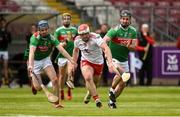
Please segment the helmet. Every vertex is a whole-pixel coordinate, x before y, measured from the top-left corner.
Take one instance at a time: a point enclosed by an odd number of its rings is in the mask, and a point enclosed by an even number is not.
[[[120,23],[123,28],[127,28],[131,23],[131,14],[129,10],[122,10],[120,14],[120,22]],[[122,19],[125,17],[128,17],[129,21],[128,22],[123,20],[121,20]]]
[[[86,24],[81,24],[78,28],[78,34],[83,34],[91,32],[90,31],[89,26]]]
[[[131,14],[129,10],[122,10],[120,14],[120,17],[131,17]]]
[[[49,26],[48,21],[44,20],[42,20],[38,22],[38,28],[47,28],[45,27],[49,28]]]

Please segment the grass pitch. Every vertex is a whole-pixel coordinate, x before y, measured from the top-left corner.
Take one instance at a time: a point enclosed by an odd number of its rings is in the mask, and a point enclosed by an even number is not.
[[[75,88],[73,91],[73,99],[70,101],[66,100],[60,102],[64,105],[64,109],[57,109],[53,108],[51,104],[47,100],[47,99],[42,91],[36,95],[32,95],[30,87],[11,89],[4,87],[0,88],[0,89],[0,115],[3,116],[41,116],[180,116],[180,87],[127,87],[122,94],[117,100],[117,109],[109,109],[107,105],[108,99],[108,87],[102,87],[98,88],[99,95],[101,99],[103,104],[103,108],[97,108],[93,100],[88,104],[83,104],[83,99],[86,93],[86,88]]]

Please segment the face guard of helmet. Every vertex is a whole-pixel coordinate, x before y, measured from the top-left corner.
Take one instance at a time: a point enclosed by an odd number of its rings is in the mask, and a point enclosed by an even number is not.
[[[90,29],[88,25],[86,24],[81,24],[78,28],[78,33],[81,37],[84,42],[87,42],[89,39],[89,35],[90,37],[89,32],[90,34]]]
[[[120,16],[120,23],[123,28],[127,28],[131,23],[131,13],[127,10],[122,10]]]
[[[63,13],[62,16],[63,25],[66,27],[69,27],[71,22],[71,14],[69,13]]]
[[[47,21],[46,20],[42,20],[38,22],[38,28],[39,32],[42,37],[46,37],[49,33],[48,34],[49,25]]]

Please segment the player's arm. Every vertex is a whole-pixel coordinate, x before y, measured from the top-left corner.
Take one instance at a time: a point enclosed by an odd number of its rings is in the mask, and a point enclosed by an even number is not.
[[[31,74],[34,64],[34,55],[36,48],[35,46],[30,46],[29,57],[29,62],[28,69]]]
[[[62,46],[63,45],[59,44],[56,46],[59,51],[60,51],[62,55],[68,59],[71,63],[75,65],[76,64],[73,60],[72,58],[68,53]]]
[[[77,62],[79,54],[79,48],[75,47],[73,50],[73,59],[76,63]]]
[[[127,43],[126,47],[130,50],[135,51],[138,44],[138,40],[137,39],[133,39]]]
[[[134,51],[135,51],[138,44],[137,33],[137,31],[135,29],[132,33],[132,37],[131,38],[132,40],[128,42],[126,46],[129,50]]]
[[[112,59],[112,55],[110,49],[106,43],[105,42],[100,45],[100,46],[102,49],[105,55],[106,60],[107,59],[109,70],[111,72],[113,72],[120,76],[119,72],[118,71],[113,64]]]
[[[110,50],[106,43],[105,42],[100,45],[100,46],[102,49],[109,64],[113,63],[112,62],[112,55]]]
[[[107,44],[111,39],[109,36],[105,35],[103,39]]]
[[[30,39],[29,53],[29,60],[28,58],[29,62],[27,63],[29,63],[28,67],[28,71],[31,73],[33,69],[34,63],[34,53],[35,53],[38,42],[38,39],[33,36],[35,35],[32,35]]]
[[[64,48],[67,44],[67,43],[63,36],[60,35],[62,34],[59,34],[56,30],[54,33],[55,40],[56,38]]]
[[[104,37],[103,40],[107,43],[112,39],[115,37],[116,37],[116,30],[113,28],[111,28]]]
[[[78,43],[78,38],[77,36],[74,40],[74,47],[72,57],[73,55],[73,59],[76,63],[77,62],[79,55],[79,51],[80,51],[78,46],[79,42]]]

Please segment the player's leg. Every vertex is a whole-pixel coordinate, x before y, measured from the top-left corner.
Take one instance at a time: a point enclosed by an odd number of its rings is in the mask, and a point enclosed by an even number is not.
[[[98,103],[99,105],[100,99],[99,101],[99,97],[97,93],[96,87],[94,83],[93,78],[94,71],[92,67],[88,65],[85,65],[81,67],[82,74],[85,80],[86,86],[86,87],[90,93],[90,94],[93,98],[95,100],[96,104]],[[97,106],[99,106],[98,104]]]
[[[66,71],[67,59],[63,58],[59,58],[58,61],[58,73],[59,71],[58,77],[59,91],[60,96],[59,94],[59,96],[61,100],[64,100],[64,88],[66,75]]]
[[[96,88],[98,87],[101,77],[103,70],[104,65],[102,64],[91,64],[92,68],[93,66],[94,72],[94,78],[93,76],[94,79],[93,80],[95,84]],[[96,105],[96,106],[100,108],[101,106],[102,108],[102,104],[100,100],[101,99],[97,99],[96,101],[95,99]]]
[[[40,73],[35,73],[37,78],[32,78],[32,88],[33,86],[34,90],[38,91],[42,91],[40,90],[42,89],[39,83],[43,83],[42,82]],[[33,75],[30,77],[35,77]]]
[[[74,73],[72,71],[73,68],[70,62],[67,62],[67,79],[66,83],[68,86],[68,91],[67,92],[68,96],[67,94],[67,99],[70,100],[72,99],[72,93],[71,89],[75,88],[74,87]]]
[[[85,104],[89,103],[91,98],[91,95],[88,90],[84,98],[84,102]],[[94,81],[96,88],[98,87],[99,83],[101,77],[98,75],[99,76],[94,76]]]
[[[67,76],[68,74],[66,84],[67,84],[69,88],[73,89],[74,87],[74,73],[72,71],[73,68],[70,62],[68,60],[67,65]]]
[[[51,81],[52,82],[53,92],[56,96],[59,96],[59,90],[58,79],[55,71],[53,66],[51,65],[50,65],[45,68],[44,69],[45,73],[47,74]],[[63,106],[59,104],[59,101],[54,103],[53,102],[53,106],[56,108],[62,108]]]
[[[92,96],[96,103],[96,106],[100,108],[101,106],[102,108],[102,104],[99,98],[97,91],[96,86],[94,82],[94,78],[93,77],[97,75],[97,76],[99,75],[98,79],[99,77],[100,79],[100,74],[95,74],[97,70],[101,71],[99,72],[102,73],[103,65],[102,65],[98,65],[90,63],[87,61],[82,61],[81,64],[81,70],[84,77],[86,83],[86,87],[89,91],[90,95]],[[96,70],[96,66],[98,66],[98,68],[100,67],[99,66],[101,67],[101,69],[97,69]],[[99,81],[99,79],[96,80]]]
[[[113,101],[115,104],[116,101],[115,90],[117,86],[121,80],[123,78],[119,77],[121,76],[115,75],[113,79],[111,87],[109,93],[109,97],[112,103]],[[115,62],[114,60],[114,64],[118,70],[119,71],[123,72],[122,71],[122,68],[121,67],[116,60]]]
[[[62,67],[59,66],[58,68],[59,72],[58,77],[59,91],[60,93],[59,98],[60,96],[61,100],[64,100],[64,87],[65,83],[66,71],[66,66],[62,66]]]
[[[116,101],[115,90],[121,78],[119,76],[115,75],[113,79],[111,87],[109,91],[109,101],[108,106],[111,108],[117,108],[115,102],[116,104]]]
[[[126,83],[121,80],[120,81],[115,90],[115,96],[116,98],[119,97],[126,85]]]
[[[38,93],[36,92],[41,90],[41,87],[39,83],[42,83],[41,76],[41,70],[43,67],[43,60],[37,61],[35,59],[34,64],[34,66],[33,71],[36,75],[38,79],[38,81],[36,78],[32,78],[35,76],[30,74],[32,73],[29,73],[29,74],[31,78],[31,86],[32,92],[34,95]]]
[[[116,103],[115,105],[116,99],[119,95],[120,95],[124,88],[127,81],[130,77],[130,75],[128,74],[129,76],[128,76],[129,78],[125,80],[123,78],[122,79],[123,73],[121,77],[120,77],[116,75],[115,76],[113,79],[112,86],[110,89],[109,93],[109,97],[110,101],[109,99],[109,104],[108,104],[110,108],[116,108]],[[129,72],[129,70],[128,61],[124,62],[118,62],[118,61],[114,63],[119,71],[122,72],[121,70],[122,70],[123,68],[124,72],[128,73]]]
[[[94,81],[96,88],[98,87],[101,77],[101,75],[96,75],[94,77]],[[96,101],[95,99],[96,105],[96,106],[100,108],[101,106],[102,108],[102,104],[100,100],[101,99],[97,99]],[[97,70],[95,73],[96,74]]]

